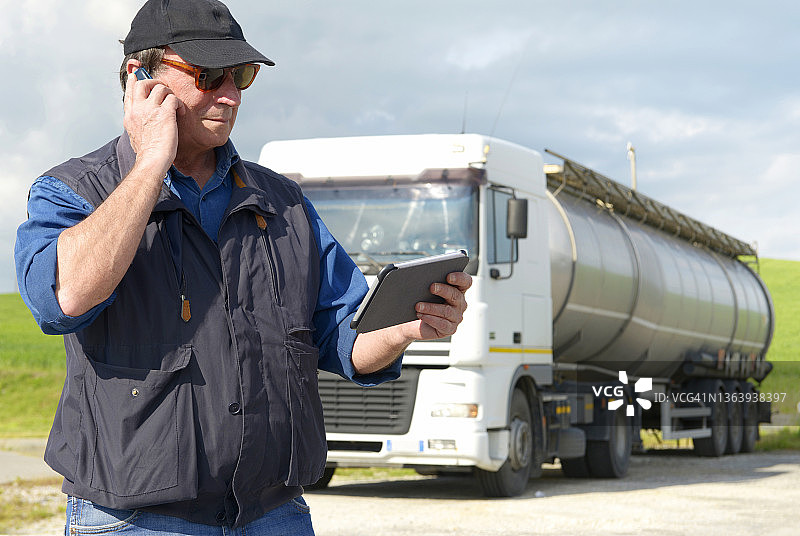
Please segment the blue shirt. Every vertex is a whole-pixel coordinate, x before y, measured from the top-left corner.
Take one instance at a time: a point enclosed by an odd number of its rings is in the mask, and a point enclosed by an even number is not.
[[[55,177],[41,176],[32,184],[28,202],[28,219],[18,228],[15,249],[15,261],[20,294],[43,331],[48,334],[64,334],[78,331],[91,324],[116,297],[116,293],[81,316],[73,317],[63,314],[55,294],[57,266],[57,240],[62,231],[79,223],[94,211],[94,207]],[[367,290],[366,281],[347,253],[331,234],[310,202],[306,197],[305,201],[320,254],[320,286],[313,320],[315,325],[314,342],[320,349],[319,368],[337,373],[365,387],[399,377],[401,358],[387,369],[369,375],[356,375],[350,358],[357,333],[348,326]],[[201,190],[193,178],[185,176],[173,167],[165,178],[165,183],[182,201],[215,243],[218,230],[231,196],[232,186],[231,167],[240,159],[229,139],[227,144],[216,149],[217,167],[213,175]]]
[[[230,168],[240,160],[230,140],[225,145],[215,149],[217,164],[215,172],[202,189],[193,178],[183,174],[173,166],[164,181],[167,185],[183,202],[212,240],[216,243],[218,230],[231,196],[232,188],[232,180],[230,172]]]

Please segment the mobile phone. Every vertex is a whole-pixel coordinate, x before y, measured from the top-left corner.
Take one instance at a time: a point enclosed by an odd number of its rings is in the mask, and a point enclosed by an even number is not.
[[[148,79],[152,79],[152,77],[144,67],[140,67],[135,70],[134,73],[137,79],[140,80]]]

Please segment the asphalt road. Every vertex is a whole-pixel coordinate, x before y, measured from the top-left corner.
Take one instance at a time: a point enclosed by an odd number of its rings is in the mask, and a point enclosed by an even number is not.
[[[39,439],[5,439],[0,441],[0,484],[12,482],[18,478],[28,480],[55,477],[59,476],[44,462],[42,457],[44,452],[45,440]]]
[[[565,478],[556,466],[547,466],[542,478],[530,481],[525,495],[510,499],[485,499],[471,477],[444,477],[414,480],[346,484],[335,479],[327,490],[306,494],[318,536],[443,535],[643,535],[753,535],[794,536],[800,534],[800,453],[770,453],[730,456],[719,459],[697,458],[689,452],[669,451],[634,456],[628,476],[620,480],[587,480]]]
[[[800,452],[782,452],[729,456],[718,459],[698,458],[689,452],[671,450],[634,456],[628,476],[620,480],[587,480],[565,478],[556,466],[546,466],[543,478],[531,481],[523,496],[507,499],[486,499],[470,476],[427,477],[399,480],[362,482],[346,481],[335,476],[328,490],[306,493],[317,536],[337,536],[542,535],[644,535],[663,536],[697,534],[704,536],[795,536],[800,534]],[[22,530],[27,534],[63,534],[63,519],[52,519]]]

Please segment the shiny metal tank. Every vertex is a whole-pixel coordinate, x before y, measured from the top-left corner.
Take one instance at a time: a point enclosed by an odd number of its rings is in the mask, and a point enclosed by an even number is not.
[[[554,352],[557,362],[588,364],[615,370],[624,364],[629,374],[654,377],[668,377],[682,364],[688,352],[704,352],[715,356],[725,353],[760,356],[766,351],[772,335],[774,316],[771,300],[765,285],[748,266],[737,260],[691,244],[687,241],[625,217],[562,191],[557,198],[550,194],[549,218],[554,330]]]

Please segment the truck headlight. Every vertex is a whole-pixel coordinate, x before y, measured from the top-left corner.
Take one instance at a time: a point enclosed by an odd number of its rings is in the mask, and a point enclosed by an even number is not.
[[[477,418],[478,414],[479,406],[478,404],[436,404],[432,407],[431,414],[432,417],[445,417],[468,418]]]

